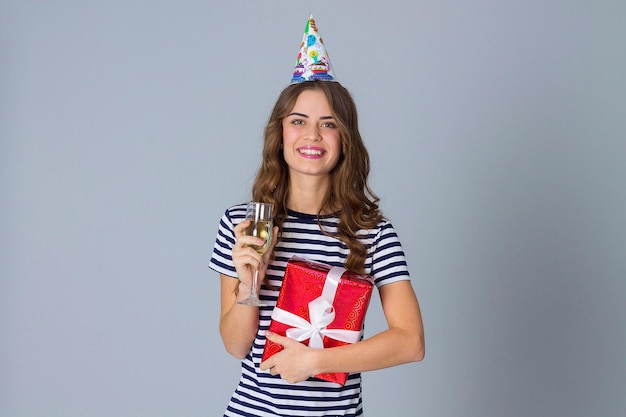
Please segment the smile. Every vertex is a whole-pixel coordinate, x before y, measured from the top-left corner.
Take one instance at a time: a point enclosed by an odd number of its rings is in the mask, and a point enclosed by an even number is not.
[[[322,149],[316,148],[297,148],[298,152],[303,155],[308,156],[321,156],[326,152]]]

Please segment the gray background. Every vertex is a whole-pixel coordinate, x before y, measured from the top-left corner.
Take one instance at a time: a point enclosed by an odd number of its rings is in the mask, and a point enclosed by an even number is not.
[[[626,414],[626,302],[626,139],[626,3],[615,1],[418,1],[414,2],[160,1],[66,1],[0,0],[0,416],[216,416],[221,414],[238,378],[238,362],[224,352],[218,335],[219,279],[207,266],[219,218],[227,206],[246,200],[259,157],[262,128],[278,93],[289,81],[307,16],[313,12],[339,79],[352,91],[360,110],[362,132],[373,161],[372,185],[403,241],[425,320],[428,353],[424,362],[368,373],[364,381],[366,413],[370,416],[622,416]],[[385,328],[379,305],[374,302],[367,316],[367,335]]]

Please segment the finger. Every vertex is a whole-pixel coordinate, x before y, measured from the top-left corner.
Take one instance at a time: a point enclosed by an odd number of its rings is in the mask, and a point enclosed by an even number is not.
[[[234,229],[236,238],[240,237],[239,236],[243,235],[243,230],[250,225],[250,220],[244,220],[237,224]]]
[[[260,254],[252,249],[249,250],[244,248],[236,253],[236,255],[233,251],[233,262],[237,268],[237,266],[248,266],[252,269],[259,269],[261,266],[263,261]]]
[[[236,240],[234,248],[238,248],[240,249],[249,246],[258,246],[262,245],[266,242],[265,241],[259,237],[252,236],[246,235],[240,235]]]
[[[266,370],[270,370],[270,372],[274,365],[273,364],[272,357],[271,357],[266,360],[260,363],[260,369],[264,371]]]
[[[278,344],[284,347],[285,345],[290,343],[293,340],[289,338],[288,337],[279,335],[275,333],[266,330],[265,334],[266,338],[274,343]]]

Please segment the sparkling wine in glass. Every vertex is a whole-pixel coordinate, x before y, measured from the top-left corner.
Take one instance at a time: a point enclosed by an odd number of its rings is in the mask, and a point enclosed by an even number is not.
[[[273,224],[273,204],[257,202],[251,202],[247,204],[246,215],[246,220],[250,220],[250,225],[244,229],[243,234],[246,235],[258,237],[264,240],[264,245],[251,245],[255,250],[262,255],[268,250],[272,240]],[[256,268],[251,286],[251,291],[248,299],[237,302],[240,304],[255,306],[262,306],[267,305],[258,298],[257,291],[258,270]]]

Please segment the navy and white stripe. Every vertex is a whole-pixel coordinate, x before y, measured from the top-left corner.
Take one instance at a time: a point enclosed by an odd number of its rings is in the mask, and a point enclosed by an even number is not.
[[[259,330],[249,354],[242,362],[242,373],[239,384],[229,404],[224,416],[362,416],[361,377],[359,373],[350,374],[345,386],[312,378],[296,384],[292,384],[259,369],[265,341],[264,331],[269,327],[272,311],[278,295],[287,262],[294,255],[335,266],[343,266],[349,251],[346,245],[334,237],[339,219],[335,216],[324,216],[320,222],[325,233],[321,230],[316,216],[289,211],[288,216],[283,225],[281,238],[274,250],[274,258],[267,270],[270,287],[263,285],[259,296],[273,305],[259,308],[260,316]],[[359,239],[366,245],[368,255],[365,264],[366,273],[373,276],[378,287],[394,282],[410,279],[404,253],[397,235],[390,222],[383,220],[373,229],[358,232]],[[231,255],[235,241],[234,227],[245,218],[246,204],[230,207],[221,218],[212,257],[209,266],[218,273],[237,278]]]

